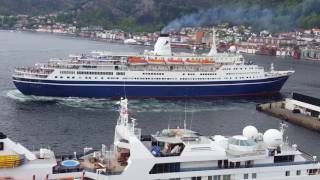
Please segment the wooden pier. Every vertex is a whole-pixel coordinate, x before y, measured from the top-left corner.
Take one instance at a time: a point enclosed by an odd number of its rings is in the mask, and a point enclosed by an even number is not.
[[[264,112],[273,116],[287,121],[306,128],[320,132],[320,119],[318,118],[302,114],[293,112],[284,108],[284,103],[285,102],[281,101],[279,102],[275,102],[257,105],[256,110]]]

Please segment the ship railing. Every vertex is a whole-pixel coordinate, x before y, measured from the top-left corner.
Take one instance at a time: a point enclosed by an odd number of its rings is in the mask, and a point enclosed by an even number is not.
[[[34,74],[47,75],[51,74],[54,70],[48,70],[36,68],[17,68],[16,67],[15,72],[21,73]]]
[[[23,73],[19,72],[15,72],[15,74],[14,75],[18,77],[28,77],[43,78],[47,78],[48,76],[48,74],[41,74],[37,73],[39,74],[35,73],[24,73],[26,72]]]
[[[46,68],[63,69],[78,69],[82,68],[91,69],[95,69],[99,67],[104,67],[117,66],[121,66],[121,64],[104,63],[98,64],[87,64],[70,63],[68,64],[49,64],[42,68]]]
[[[52,73],[46,72],[46,73],[38,71],[39,72],[29,71],[16,71],[14,72],[18,74],[31,75],[35,75],[46,76],[51,74]]]
[[[108,176],[115,175],[119,175],[123,172],[121,171],[111,171],[103,169],[104,170],[100,169],[99,171],[99,169],[83,168],[83,171],[94,173],[95,173]]]
[[[133,134],[134,132],[134,134],[139,140],[141,137],[141,130],[142,132],[141,128],[135,128]]]
[[[300,155],[307,160],[309,161],[320,162],[320,161],[314,158],[317,156],[314,156],[300,149],[297,150],[299,151],[303,154]]]
[[[246,165],[242,165],[235,167],[229,167],[231,166],[226,167],[222,166],[223,167],[214,166],[208,167],[204,167],[186,168],[182,168],[181,167],[180,172],[199,171],[217,170],[226,169],[232,169],[247,168],[251,168],[268,167],[272,167],[287,166],[304,165],[313,164],[316,162],[310,161],[304,161],[302,162],[296,162],[278,163],[270,163],[260,164]]]
[[[233,152],[231,151],[227,151],[228,155],[228,157],[235,158],[240,158],[247,157],[258,156],[267,155],[267,153],[265,149],[260,149],[250,152],[242,154],[233,154]]]

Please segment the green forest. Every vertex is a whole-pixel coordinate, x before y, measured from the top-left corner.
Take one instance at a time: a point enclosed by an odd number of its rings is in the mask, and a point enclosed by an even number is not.
[[[35,15],[43,15],[51,13],[58,13],[58,21],[67,23],[71,23],[76,21],[78,26],[101,26],[107,29],[118,28],[128,31],[153,31],[160,30],[169,25],[174,28],[178,28],[182,26],[207,26],[222,22],[227,22],[235,24],[247,24],[259,28],[266,28],[272,30],[292,30],[298,28],[307,28],[320,27],[320,0],[223,0],[128,0],[13,0],[0,0],[0,16],[7,16],[20,14]]]

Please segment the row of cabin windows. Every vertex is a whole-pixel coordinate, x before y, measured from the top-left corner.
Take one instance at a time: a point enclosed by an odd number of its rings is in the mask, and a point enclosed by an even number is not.
[[[124,78],[122,79],[129,80],[176,80],[176,78]]]
[[[208,176],[208,180],[231,180],[231,175],[229,174],[227,175],[220,175]],[[199,176],[197,177],[193,177],[190,179],[195,180],[199,180],[203,179]]]
[[[180,78],[180,80],[221,80],[221,78]]]
[[[143,75],[164,75],[164,73],[143,73]]]
[[[296,170],[296,176],[300,176],[301,174],[301,170]],[[285,176],[290,176],[290,171],[285,171]]]
[[[105,77],[107,78],[102,77],[98,78],[100,77],[93,77],[95,78],[88,76],[90,77],[84,77],[84,79],[120,79],[117,77]],[[72,77],[68,76],[64,77],[65,76],[60,76],[60,79],[65,79],[63,78],[70,79],[75,79],[75,78],[73,75]],[[82,79],[81,75],[80,77],[79,75],[78,79]],[[58,79],[58,76],[53,77],[56,79]]]
[[[248,76],[250,77],[238,77],[240,78],[236,77],[232,77],[218,78],[180,78],[180,80],[215,80],[230,79],[237,79],[235,80],[240,79],[246,79],[257,78],[253,76]]]
[[[206,179],[211,180],[231,180],[231,175],[215,175],[213,176],[208,176],[208,178]],[[198,177],[191,177],[191,180],[200,180],[203,178],[200,176],[196,176]],[[180,180],[180,178],[171,178],[168,180]]]
[[[231,179],[231,175],[216,175],[212,176],[208,176],[207,180],[229,180]],[[243,179],[252,179],[257,179],[257,173],[253,173],[251,174],[251,178],[250,177],[249,178],[250,174],[246,173],[247,174],[243,174]],[[308,169],[307,172],[310,175],[317,175],[315,174],[320,173],[320,169]],[[200,176],[196,176],[198,177],[191,177],[192,180],[202,180],[202,177]],[[301,170],[296,170],[296,176],[300,176],[301,174]],[[285,176],[291,176],[290,171],[285,171]],[[180,180],[180,178],[172,178],[174,179],[169,179],[172,180]]]
[[[97,68],[97,66],[89,65],[84,65],[81,67],[86,68]]]
[[[96,75],[113,75],[113,72],[97,72],[83,71],[78,71],[77,74],[81,74]]]
[[[223,68],[223,70],[239,70],[237,69],[242,70],[248,70],[259,69],[257,68]]]
[[[251,178],[252,179],[256,179],[257,177],[257,173],[252,173]],[[244,174],[244,179],[249,179],[249,174]]]
[[[218,75],[215,73],[200,73],[200,75]]]
[[[183,73],[182,75],[194,76],[196,74],[194,73]]]
[[[75,71],[60,71],[60,74],[75,74]]]
[[[230,162],[227,160],[218,160],[218,168],[240,168],[241,164],[241,162]],[[253,167],[253,161],[252,161],[248,160],[250,161],[245,161],[245,164],[244,165],[246,168]]]
[[[235,73],[226,73],[226,75],[236,75],[243,74],[247,74],[247,72],[237,72]],[[259,74],[259,72],[249,72],[252,74]]]
[[[168,173],[176,172],[180,172],[180,163],[161,163],[159,164],[155,164],[151,170],[150,170],[149,174]],[[217,175],[213,176],[208,176],[208,180],[229,180],[231,179],[231,175]],[[320,174],[320,169],[308,169],[307,172],[310,175],[315,175]],[[251,175],[251,179],[257,179],[257,173],[252,173]],[[191,177],[192,180],[200,180],[203,178],[200,176],[196,176],[198,177]],[[245,174],[243,174],[243,179],[249,179],[249,174],[247,173]],[[224,166],[228,168],[228,160],[223,160]],[[296,170],[296,176],[300,176],[301,174],[301,170]],[[290,171],[285,171],[285,176],[290,176]],[[252,161],[246,161],[246,165],[250,164],[254,164],[253,163]],[[218,165],[222,166],[222,160],[220,160],[218,161]],[[236,162],[237,165],[240,167],[240,162]],[[171,180],[179,180],[179,178],[175,178]]]
[[[308,169],[307,172],[309,175],[315,175],[320,174],[320,169]]]
[[[212,176],[208,176],[208,180],[229,180],[231,179],[231,175],[216,175]],[[307,171],[309,175],[316,175],[319,170],[319,174],[320,173],[320,169],[309,169]],[[192,180],[202,180],[202,177],[200,176],[196,176],[198,177],[191,177]],[[251,179],[257,179],[257,173],[252,173],[251,175]],[[250,174],[247,173],[243,175],[243,179],[249,179]],[[296,170],[296,176],[300,176],[301,174],[301,170]],[[290,176],[290,171],[285,171],[285,176]],[[172,178],[174,179],[169,179],[172,180],[180,180],[180,178]]]
[[[180,80],[220,80],[223,78],[180,78]],[[173,80],[176,78],[123,78],[126,79],[132,79],[139,80],[139,79],[143,80],[147,79],[158,80]],[[256,77],[250,76],[248,77],[239,77],[239,79],[249,79],[254,78]],[[238,79],[237,77],[231,78],[233,77],[227,77],[224,79]],[[68,76],[65,78],[69,79],[70,77]],[[75,77],[73,76],[70,78],[74,79]],[[62,78],[65,76],[60,76],[60,78]],[[58,78],[58,76],[55,76],[55,78]],[[91,77],[88,77],[88,79],[91,79]],[[108,76],[106,79],[110,79]],[[95,79],[98,79],[96,76]],[[102,76],[101,79],[104,79]],[[78,78],[81,79],[81,77]],[[112,77],[111,79],[113,79]]]

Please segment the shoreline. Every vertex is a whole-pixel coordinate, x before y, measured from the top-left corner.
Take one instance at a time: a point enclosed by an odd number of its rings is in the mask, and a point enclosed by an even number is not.
[[[116,40],[100,38],[95,38],[82,36],[75,34],[62,33],[46,32],[40,32],[33,30],[25,30],[7,29],[0,29],[0,31],[7,32],[27,33],[40,34],[51,35],[59,37],[67,37],[82,40],[87,40],[99,42],[103,42],[115,44],[119,44],[133,46],[147,47],[151,47],[154,45],[134,44],[126,44],[122,41],[124,40]],[[301,58],[299,59],[295,59],[289,56],[272,56],[275,57],[291,60],[289,61],[300,62],[305,62],[315,64],[320,64],[320,60],[312,59]],[[261,56],[270,56],[268,55],[263,55],[251,53],[241,53],[239,54],[247,55],[252,56],[250,55]],[[183,48],[171,47],[174,49],[185,50],[185,48]]]

